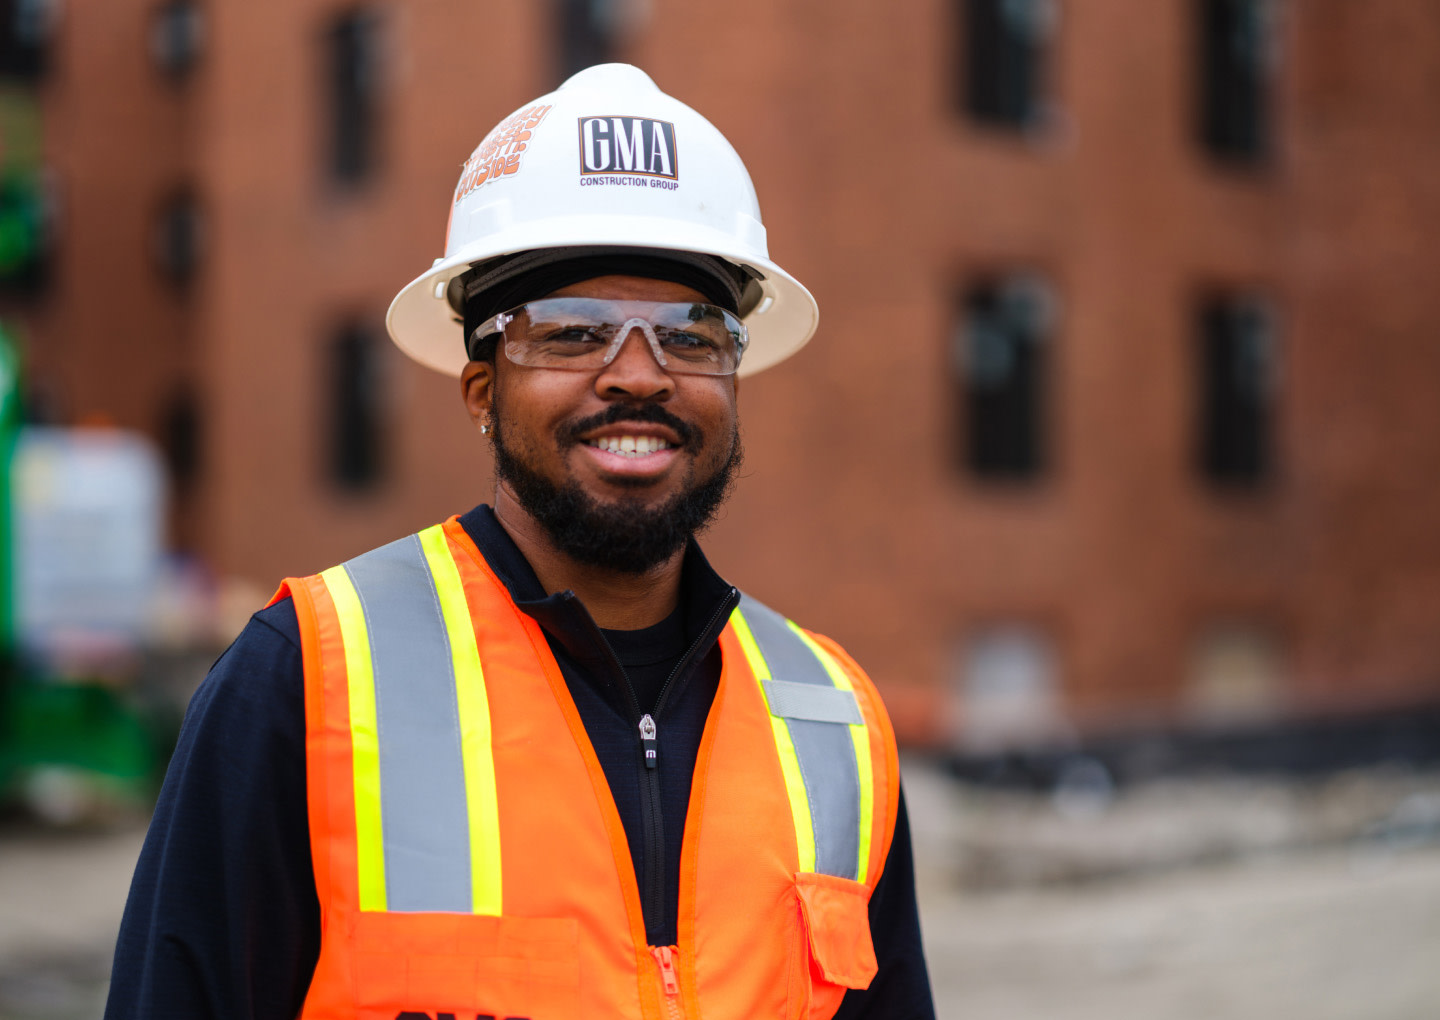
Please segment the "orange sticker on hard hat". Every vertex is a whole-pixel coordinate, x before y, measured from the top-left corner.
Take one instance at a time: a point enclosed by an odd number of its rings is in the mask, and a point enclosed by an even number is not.
[[[467,161],[455,191],[453,202],[457,204],[474,191],[488,183],[517,173],[520,169],[521,159],[534,130],[543,120],[552,107],[548,105],[536,105],[519,111],[495,127],[485,138]]]

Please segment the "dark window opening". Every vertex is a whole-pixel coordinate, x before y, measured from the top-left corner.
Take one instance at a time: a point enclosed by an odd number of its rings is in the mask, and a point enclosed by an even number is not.
[[[1198,366],[1199,398],[1198,449],[1200,470],[1206,479],[1218,485],[1246,487],[1262,484],[1273,472],[1272,432],[1277,369],[1277,344],[1273,314],[1263,301],[1248,297],[1212,299],[1202,306],[1199,316],[1200,332]]]
[[[556,0],[560,76],[562,80],[585,68],[595,64],[613,62],[616,58],[622,0]]]
[[[185,79],[198,63],[203,48],[206,24],[203,11],[194,0],[169,0],[156,9],[151,26],[151,53],[157,67],[168,77],[177,81]]]
[[[369,178],[375,171],[378,159],[378,105],[380,80],[380,19],[373,11],[350,11],[334,21],[326,34],[329,112],[327,165],[334,180],[346,184],[357,184]]]
[[[973,288],[962,298],[952,350],[960,419],[960,458],[965,469],[983,479],[1022,481],[1036,479],[1046,467],[1044,404],[1047,341],[1052,327],[1054,299],[1048,286],[1037,278],[1021,276]]]
[[[1042,117],[1042,90],[1046,48],[1055,17],[1054,0],[962,0],[961,39],[964,54],[963,73],[960,80],[962,108],[981,123],[1014,128],[1034,127]]]
[[[194,194],[187,190],[182,190],[170,197],[161,207],[154,226],[153,241],[154,256],[159,270],[167,279],[178,287],[185,288],[195,279],[203,256],[204,223],[199,203]]]
[[[1272,3],[1268,0],[1198,0],[1199,89],[1201,142],[1214,156],[1237,162],[1258,162],[1267,155],[1269,144],[1269,106]]]
[[[380,361],[376,338],[369,330],[353,324],[341,332],[331,345],[329,375],[331,381],[330,476],[344,489],[359,490],[371,487],[380,479],[383,469],[382,432],[383,424]]]
[[[55,0],[0,0],[0,77],[34,82],[44,77],[49,66],[50,46],[57,9]]]
[[[161,442],[172,477],[178,489],[187,490],[198,477],[201,469],[201,416],[199,403],[192,388],[186,385],[176,391],[165,406],[160,423]]]

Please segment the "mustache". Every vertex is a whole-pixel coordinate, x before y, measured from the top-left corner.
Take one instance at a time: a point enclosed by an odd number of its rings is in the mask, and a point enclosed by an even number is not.
[[[604,411],[569,423],[561,430],[561,438],[570,443],[580,442],[580,434],[602,427],[627,422],[658,424],[668,427],[678,435],[684,447],[692,451],[698,450],[703,442],[700,431],[657,404],[648,403],[635,405],[616,404],[609,407]]]

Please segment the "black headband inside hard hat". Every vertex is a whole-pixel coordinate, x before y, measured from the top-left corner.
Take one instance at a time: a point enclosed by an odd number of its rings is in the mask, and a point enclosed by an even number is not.
[[[743,270],[719,258],[705,254],[654,249],[615,247],[595,248],[544,249],[515,254],[477,267],[461,279],[464,316],[464,341],[471,360],[488,360],[483,338],[471,338],[475,330],[493,316],[576,283],[603,276],[624,275],[675,282],[698,291],[710,303],[742,316],[760,297],[757,282]]]

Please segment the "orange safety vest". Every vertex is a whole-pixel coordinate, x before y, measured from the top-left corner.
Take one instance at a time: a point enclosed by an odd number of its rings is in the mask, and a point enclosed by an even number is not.
[[[683,838],[676,946],[647,946],[635,870],[609,786],[543,632],[515,602],[455,518],[313,576],[286,580],[275,597],[293,596],[302,636],[306,708],[308,811],[322,930],[320,954],[301,1020],[575,1020],[579,1018],[827,1018],[836,1011],[847,988],[866,988],[877,970],[868,924],[868,900],[882,872],[896,821],[898,774],[894,733],[871,681],[840,648],[744,596],[719,638],[724,665],[697,759]]]

